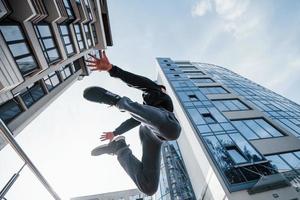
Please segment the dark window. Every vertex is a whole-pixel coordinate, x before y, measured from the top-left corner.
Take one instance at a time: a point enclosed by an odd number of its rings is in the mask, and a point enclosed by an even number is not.
[[[56,72],[52,72],[54,73],[51,73],[47,76],[43,78],[47,87],[49,91],[53,90],[54,88],[60,84],[60,81]]]
[[[45,95],[45,93],[40,83],[38,82],[36,82],[36,83],[31,86],[30,86],[26,88],[22,91],[21,92],[21,97],[23,100],[25,104],[28,108],[31,106],[41,98]]]
[[[95,24],[91,24],[92,31],[95,43],[96,44],[98,44],[98,40],[96,30]]]
[[[82,58],[80,58],[76,60],[73,62],[74,72],[76,72],[80,70],[81,68],[82,70],[82,66],[86,65],[85,64],[83,56]]]
[[[203,75],[205,74],[203,72],[198,70],[186,71],[183,70],[184,74],[185,74],[189,77],[187,78],[199,78]]]
[[[214,100],[212,101],[215,106],[221,111],[238,111],[249,110],[249,107],[244,104],[244,103],[237,99],[229,99],[227,100]]]
[[[207,94],[224,94],[228,93],[223,87],[219,86],[213,86],[211,87],[199,87],[200,91],[206,95]]]
[[[198,101],[199,100],[197,96],[195,95],[188,95],[188,96],[191,102],[192,101]]]
[[[76,37],[80,51],[83,51],[81,50],[85,49],[85,44],[83,40],[82,32],[81,28],[79,24],[75,24],[74,27],[75,32],[76,36]]]
[[[71,35],[69,28],[67,25],[59,25],[60,33],[62,40],[64,44],[65,49],[68,56],[69,57],[73,55],[74,55],[75,51],[74,52],[74,47],[72,42]]]
[[[63,78],[63,80],[65,80],[71,76],[73,74],[72,67],[73,64],[69,64],[67,65],[60,70],[61,74]]]
[[[238,120],[232,121],[233,125],[238,129],[240,133],[246,137],[248,139],[268,138],[269,137],[276,137],[285,136],[280,132],[278,130],[263,119],[249,119],[247,120]]]
[[[29,47],[22,30],[20,26],[16,23],[12,22],[2,22],[1,26],[0,24],[0,29],[3,36],[9,48],[22,75],[24,76],[28,75],[34,71],[38,68],[36,61],[32,54],[30,47]]]
[[[189,65],[185,66],[177,66],[180,68],[184,71],[185,70],[191,70],[198,69],[194,66]]]
[[[204,113],[206,114],[202,114],[202,116],[206,123],[209,124],[216,123],[216,121],[213,116],[209,113]]]
[[[213,83],[214,81],[210,78],[191,78],[191,80],[195,83]]]
[[[1,105],[0,106],[0,117],[6,125],[7,124],[10,122],[22,112],[22,110],[19,104],[15,99],[12,99],[8,101]]]
[[[54,41],[53,35],[51,31],[51,29],[49,25],[45,23],[43,23],[35,25],[35,30],[41,46],[45,57],[48,63],[51,64],[59,60],[60,58],[56,44]]]
[[[88,25],[86,23],[84,26],[84,30],[86,35],[88,46],[89,48],[92,47],[92,43],[90,30]]]

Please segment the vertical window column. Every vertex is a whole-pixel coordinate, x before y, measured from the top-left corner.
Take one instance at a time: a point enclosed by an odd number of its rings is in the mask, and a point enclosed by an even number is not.
[[[66,25],[59,25],[60,33],[62,40],[64,44],[64,47],[68,57],[69,57],[75,54],[74,47],[72,41],[71,34],[68,26]]]
[[[79,24],[75,24],[74,27],[74,29],[76,36],[77,41],[80,51],[82,51],[86,48],[85,45],[84,41],[83,40],[82,32],[81,28]]]
[[[92,46],[91,33],[90,32],[89,25],[88,24],[84,24],[84,30],[86,35],[88,46],[90,49]]]
[[[52,64],[60,60],[60,55],[59,55],[56,43],[54,42],[54,38],[51,30],[49,25],[45,23],[40,23],[42,24],[38,24],[35,26],[35,30],[41,46],[45,57],[48,63],[51,64]]]

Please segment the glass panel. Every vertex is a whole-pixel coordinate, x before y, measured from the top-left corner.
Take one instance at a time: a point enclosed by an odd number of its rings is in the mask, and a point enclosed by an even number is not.
[[[248,159],[248,160],[252,162],[261,161],[263,159],[261,155],[259,155],[257,151],[239,134],[230,134],[230,136],[234,141],[239,148]]]
[[[230,149],[226,151],[228,152],[228,153],[236,164],[246,163],[248,161],[235,149]]]
[[[266,159],[272,162],[271,163],[271,164],[274,169],[279,172],[289,171],[292,170],[290,166],[277,155],[272,155],[274,156],[266,156]]]
[[[52,50],[47,51],[50,61],[53,61],[59,58],[59,57],[58,53],[56,49],[52,49]]]
[[[230,101],[223,101],[223,102],[225,105],[226,106],[230,109],[229,110],[233,111],[238,110],[240,109],[233,103],[233,102],[229,100]]]
[[[19,55],[29,54],[29,50],[27,46],[23,41],[22,43],[20,43],[10,44],[9,47],[14,57],[21,56]]]
[[[45,94],[43,90],[39,84],[36,85],[29,89],[30,93],[31,92],[32,96],[36,102],[38,100],[43,96],[45,95],[43,94]]]
[[[37,66],[32,56],[30,56],[20,59],[16,60],[16,62],[19,67],[22,74],[28,73],[29,72],[36,68]]]
[[[0,117],[6,124],[8,123],[19,114],[22,112],[22,111],[18,104],[12,99],[1,105],[0,106]]]
[[[266,130],[273,136],[277,137],[278,136],[283,136],[278,130],[273,127],[268,123],[264,120],[262,119],[259,119],[255,120],[255,121]]]
[[[253,120],[245,120],[244,122],[247,124],[249,128],[250,128],[258,135],[262,138],[271,137],[271,135],[263,129]]]
[[[12,41],[20,40],[24,39],[24,38],[20,29],[19,26],[15,25],[2,25],[1,27],[0,25],[0,29],[4,37],[7,42]]]
[[[241,121],[232,121],[233,125],[238,129],[240,133],[248,139],[250,140],[253,139],[258,139],[259,137],[250,129]]]
[[[235,145],[231,138],[227,135],[218,135],[217,137],[220,142],[223,146],[231,146]]]
[[[291,166],[295,169],[300,169],[300,159],[299,159],[294,155],[291,153],[288,153],[284,154],[280,154],[281,157]]]
[[[68,33],[68,29],[66,25],[60,25],[60,29],[62,34],[65,35],[69,34]]]
[[[187,109],[188,113],[191,115],[192,119],[195,124],[205,124],[205,122],[200,114],[197,110],[198,109]]]
[[[72,44],[66,46],[67,52],[69,54],[75,53],[74,52],[74,50]]]
[[[51,77],[51,81],[54,87],[57,86],[60,82],[60,81],[57,75],[55,73],[55,75]]]
[[[248,106],[247,108],[243,103],[238,100],[232,100],[233,103],[241,110],[248,110]]]
[[[33,105],[34,101],[32,97],[31,96],[27,90],[25,93],[21,94],[21,96],[25,104],[28,108],[32,105]]]
[[[51,38],[47,39],[43,39],[43,42],[45,46],[47,49],[51,48],[55,46],[54,43],[53,39]]]
[[[79,42],[79,46],[81,50],[82,49],[84,48],[83,42]]]
[[[37,25],[39,32],[42,38],[43,37],[47,37],[51,36],[51,32],[49,26],[47,25]]]
[[[81,41],[82,39],[81,34],[76,34],[78,41]]]
[[[80,29],[79,25],[74,25],[75,31],[76,33],[80,33]]]

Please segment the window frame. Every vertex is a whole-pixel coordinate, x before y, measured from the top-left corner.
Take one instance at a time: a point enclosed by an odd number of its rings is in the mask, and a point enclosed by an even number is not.
[[[24,110],[18,101],[14,98],[11,99],[1,104],[0,107],[1,108],[8,105],[9,104],[13,102],[19,110],[19,112],[18,112],[12,116],[12,117],[5,120],[1,118],[5,124],[9,124],[11,122],[22,113],[24,112]]]
[[[46,86],[48,91],[50,92],[62,83],[63,82],[59,79],[61,78],[59,77],[57,72],[55,71],[51,73],[44,77],[43,80]],[[57,76],[57,78],[59,81],[59,83],[55,85],[53,84],[53,80],[51,79],[55,76]],[[48,80],[49,80],[51,84],[51,85],[53,87],[49,88],[47,83],[45,82]]]
[[[213,99],[212,102],[215,106],[216,107],[222,112],[230,112],[241,111],[245,111],[252,110],[249,106],[239,99],[235,98],[231,98],[233,99]],[[238,106],[234,103],[232,102],[230,103],[232,103],[239,109],[231,109],[224,103],[222,102],[225,101],[237,101],[243,105],[243,106],[247,108],[245,109],[240,109],[239,106]],[[227,107],[227,110],[220,109],[214,102],[218,102],[222,104],[226,109]]]
[[[36,81],[35,83],[30,86],[29,86],[25,88],[20,92],[20,96],[24,102],[24,103],[28,109],[29,108],[32,106],[47,94],[40,81]],[[36,87],[36,85],[40,85],[39,86],[43,92],[43,95],[38,97],[39,98],[35,98],[32,92],[34,87]],[[25,95],[29,95],[30,99],[31,97],[32,102],[28,104],[27,103],[25,100]]]
[[[2,36],[13,58],[16,65],[17,65],[22,77],[26,77],[26,76],[30,75],[40,69],[40,68],[37,62],[34,54],[31,47],[28,42],[28,39],[25,33],[24,32],[23,28],[20,23],[13,20],[6,20],[2,21],[0,26],[17,26],[20,31],[20,33],[23,38],[23,39],[16,40],[10,41],[6,41],[4,35],[0,29],[0,34],[2,34]],[[17,61],[18,60],[26,58],[29,58],[27,57],[31,57],[35,65],[35,67],[30,70],[29,70],[22,72],[21,68]],[[14,57],[13,52],[9,46],[10,45],[16,44],[20,44],[22,43],[27,47],[28,53],[15,56]]]
[[[64,45],[64,48],[67,55],[67,57],[71,57],[76,54],[76,50],[75,50],[73,38],[71,34],[70,25],[64,24],[58,24],[58,27],[61,39]],[[64,34],[62,31],[62,26],[65,26],[68,33]],[[68,46],[69,46],[70,44],[73,50],[73,52],[69,53],[67,47]],[[67,43],[65,42],[64,37],[68,37],[69,41],[69,43]]]
[[[91,31],[88,22],[87,24],[83,24],[84,27],[84,31],[86,36],[88,47],[89,48],[91,48],[93,46],[92,39]],[[87,27],[88,31],[86,31],[86,29]],[[90,40],[90,45],[89,43]]]
[[[52,28],[50,24],[45,22],[40,22],[34,25],[35,32],[36,34],[41,47],[42,47],[42,50],[47,62],[49,65],[54,64],[61,60],[61,55],[57,44],[54,35]],[[39,26],[48,26],[51,35],[49,36],[42,36],[38,27]],[[48,52],[49,51],[54,50],[54,48],[57,52],[58,56],[56,59],[52,60],[51,61]],[[52,39],[53,41],[53,45],[55,46],[48,48],[46,48],[45,42],[43,41],[47,39]]]
[[[77,23],[73,25],[74,30],[76,39],[80,52],[84,51],[86,48],[86,46],[83,36],[82,28],[80,24],[78,23]],[[81,48],[79,44],[81,41],[83,45],[83,48]],[[79,32],[76,31],[76,27],[78,26],[79,30]],[[81,40],[78,39],[78,35],[80,35],[81,39]]]

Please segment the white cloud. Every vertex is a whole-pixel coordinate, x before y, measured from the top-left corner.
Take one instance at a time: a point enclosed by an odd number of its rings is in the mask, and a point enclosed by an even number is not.
[[[209,12],[214,12],[219,19],[220,23],[223,28],[223,31],[232,33],[236,38],[243,38],[249,35],[255,27],[259,25],[260,21],[259,20],[259,16],[255,16],[249,20],[249,17],[245,17],[249,8],[250,0],[199,0],[196,5],[192,9],[192,16],[202,16]]]
[[[206,14],[206,13],[212,9],[211,2],[210,0],[202,0],[198,1],[196,5],[192,8],[192,15],[195,16],[202,16]]]
[[[249,0],[214,0],[215,9],[216,13],[225,19],[230,21],[235,20],[242,16],[246,11],[248,7],[249,3]]]

